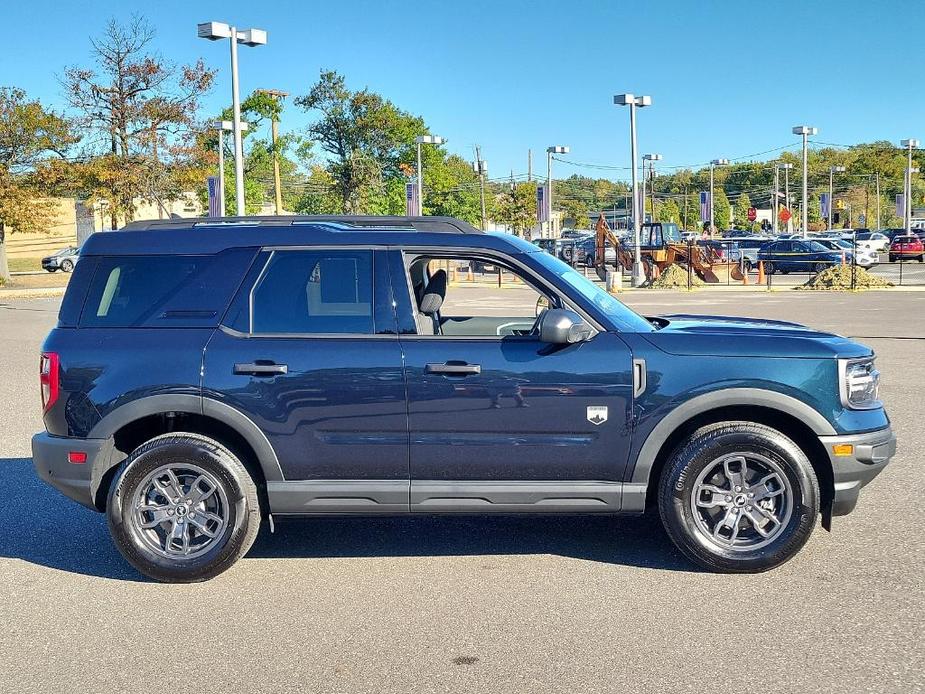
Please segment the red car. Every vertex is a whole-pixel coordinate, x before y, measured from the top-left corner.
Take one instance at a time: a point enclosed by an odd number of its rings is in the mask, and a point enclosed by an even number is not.
[[[889,248],[889,261],[916,259],[921,263],[925,258],[925,247],[921,238],[914,235],[895,236]]]

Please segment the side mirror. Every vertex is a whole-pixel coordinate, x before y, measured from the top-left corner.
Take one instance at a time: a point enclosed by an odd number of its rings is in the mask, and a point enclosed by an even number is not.
[[[539,333],[540,341],[551,344],[573,344],[588,340],[594,333],[594,329],[575,312],[567,309],[547,309],[540,318]]]

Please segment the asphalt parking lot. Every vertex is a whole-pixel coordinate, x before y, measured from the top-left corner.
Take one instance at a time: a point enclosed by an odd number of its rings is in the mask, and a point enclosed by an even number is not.
[[[476,691],[498,692],[833,691],[907,692],[925,689],[925,543],[920,525],[925,497],[925,470],[915,451],[925,448],[922,420],[922,384],[925,380],[925,292],[828,293],[700,291],[691,293],[640,291],[625,294],[625,301],[644,313],[692,312],[785,318],[858,338],[877,349],[883,390],[901,450],[889,468],[865,490],[855,514],[835,520],[833,534],[818,529],[797,559],[765,575],[724,576],[702,573],[677,554],[654,518],[496,518],[326,519],[279,525],[274,536],[264,530],[250,554],[227,573],[204,585],[172,586],[149,583],[122,561],[109,539],[104,517],[78,506],[37,480],[31,466],[29,440],[41,427],[37,375],[38,346],[56,318],[57,298],[0,302],[0,558],[2,691],[93,692],[162,688],[241,692],[393,692]],[[464,299],[484,305],[484,289],[467,288]],[[511,304],[526,296],[525,290],[508,289]]]

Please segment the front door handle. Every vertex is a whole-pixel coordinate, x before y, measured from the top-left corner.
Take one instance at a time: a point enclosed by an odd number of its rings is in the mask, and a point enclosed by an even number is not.
[[[469,364],[462,362],[447,362],[445,363],[427,363],[425,367],[425,372],[446,375],[476,375],[481,373],[481,366],[477,364]]]
[[[258,362],[254,363],[235,363],[233,369],[233,374],[240,375],[267,376],[286,374],[288,373],[288,365],[269,362]]]

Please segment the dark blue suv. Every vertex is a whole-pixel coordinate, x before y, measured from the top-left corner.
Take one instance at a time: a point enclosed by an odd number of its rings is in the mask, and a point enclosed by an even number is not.
[[[33,438],[34,467],[42,478],[79,503],[106,513],[115,544],[129,562],[146,575],[162,581],[198,581],[223,572],[250,548],[261,524],[285,516],[445,513],[638,513],[657,507],[669,536],[689,558],[712,571],[751,572],[771,569],[792,557],[805,543],[821,513],[824,525],[855,507],[859,490],[882,470],[896,449],[890,423],[878,397],[878,374],[871,349],[841,337],[785,322],[681,315],[642,318],[565,263],[514,236],[482,232],[447,218],[293,218],[144,222],[87,240],[40,360],[46,431]],[[497,266],[518,280],[516,291],[464,278],[457,271],[475,261]]]

